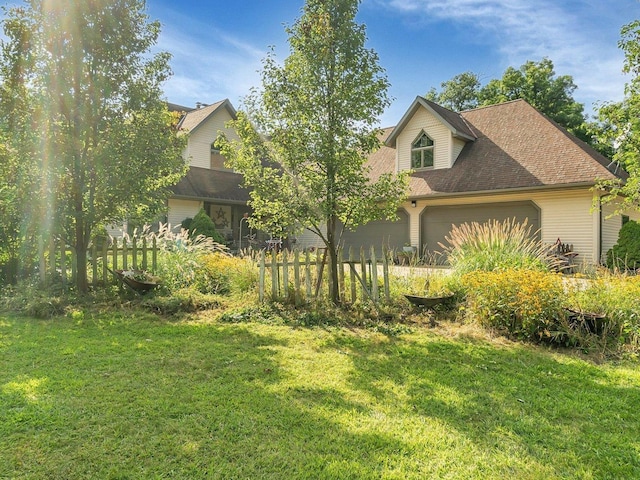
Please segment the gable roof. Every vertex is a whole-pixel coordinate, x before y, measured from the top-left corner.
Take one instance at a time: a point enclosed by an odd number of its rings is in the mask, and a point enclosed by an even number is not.
[[[243,177],[239,174],[229,171],[217,170],[191,166],[187,173],[172,189],[175,198],[198,200],[213,201],[217,200],[234,203],[246,203],[249,199],[248,191],[242,186]]]
[[[452,132],[453,136],[467,140],[473,140],[477,137],[465,120],[460,115],[422,97],[418,96],[414,101],[395,128],[390,133],[385,143],[391,147],[395,147],[397,137],[414,115],[418,109],[424,108],[433,115]]]
[[[230,114],[232,118],[236,119],[236,111],[229,100],[227,99],[200,108],[187,110],[180,122],[179,127],[181,130],[185,130],[192,133],[219,109],[226,108]]]
[[[575,186],[592,186],[597,179],[612,179],[625,178],[625,172],[617,176],[606,168],[611,163],[608,159],[549,119],[522,99],[467,111],[459,114],[476,136],[476,140],[467,142],[452,168],[417,171],[410,176],[410,197],[420,197],[430,195],[451,195],[514,190]],[[390,147],[395,142],[388,140],[404,126],[402,122],[389,133],[383,152],[378,151],[368,159],[374,177],[384,172],[392,172],[395,168],[395,149]]]

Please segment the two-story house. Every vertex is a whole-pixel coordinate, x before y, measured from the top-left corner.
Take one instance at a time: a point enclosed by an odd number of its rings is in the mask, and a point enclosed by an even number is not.
[[[198,104],[196,108],[188,108],[169,103],[170,110],[184,112],[178,127],[189,136],[183,156],[189,164],[189,169],[185,177],[172,188],[173,194],[168,201],[167,221],[173,226],[179,225],[187,218],[193,218],[203,207],[211,218],[219,231],[230,242],[238,247],[241,234],[243,238],[243,247],[247,246],[248,227],[244,219],[249,210],[247,203],[249,197],[246,189],[242,188],[242,176],[225,167],[225,161],[214,143],[220,132],[224,132],[228,138],[237,139],[237,134],[225,124],[230,120],[235,119],[237,113],[228,99],[208,105]],[[245,228],[244,234],[240,228]]]

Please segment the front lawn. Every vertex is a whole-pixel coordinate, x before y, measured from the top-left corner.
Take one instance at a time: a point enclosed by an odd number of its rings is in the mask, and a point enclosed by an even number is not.
[[[168,321],[139,311],[38,320],[0,314],[0,478],[33,479],[154,479],[244,478],[467,479],[640,478],[640,370],[632,363],[596,365],[571,355],[520,344],[451,337],[418,327],[403,335],[389,336],[371,330],[243,323]]]

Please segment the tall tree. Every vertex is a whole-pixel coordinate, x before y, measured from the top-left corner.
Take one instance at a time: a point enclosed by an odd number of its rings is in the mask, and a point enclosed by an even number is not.
[[[472,72],[464,72],[455,76],[449,80],[441,83],[441,90],[439,93],[434,87],[427,93],[426,98],[451,110],[458,112],[475,108],[479,105],[479,94],[481,83],[478,75]]]
[[[187,171],[180,152],[185,141],[177,135],[176,122],[162,98],[161,86],[170,74],[168,53],[150,54],[150,48],[156,43],[160,28],[159,23],[149,21],[144,0],[93,0],[80,2],[73,0],[25,0],[25,6],[8,8],[3,24],[7,40],[3,42],[0,69],[6,104],[2,109],[8,131],[36,131],[41,139],[34,148],[19,148],[18,155],[35,164],[40,176],[37,183],[39,190],[30,193],[42,203],[33,209],[41,216],[35,220],[43,227],[53,218],[53,230],[64,237],[77,253],[77,289],[82,292],[87,290],[86,252],[93,231],[99,225],[118,222],[130,215],[151,217],[163,209],[171,186]],[[11,124],[10,118],[30,114],[29,122]],[[34,185],[18,185],[23,190]]]
[[[602,198],[602,203],[614,203],[618,213],[623,212],[631,208],[640,209],[640,20],[636,20],[622,27],[619,47],[625,52],[625,60],[623,66],[623,71],[631,75],[631,79],[625,86],[625,95],[623,101],[604,104],[599,111],[599,119],[603,126],[598,140],[602,143],[611,147],[614,151],[613,160],[618,162],[628,172],[629,177],[624,183],[614,182],[602,182],[599,186],[608,193]]]
[[[517,69],[508,67],[500,79],[492,79],[482,87],[477,74],[465,72],[441,84],[442,89],[439,93],[433,89],[428,93],[427,97],[455,111],[496,104],[518,99],[523,99],[580,138],[586,141],[591,141],[587,130],[584,106],[573,98],[573,93],[577,88],[570,75],[556,75],[551,59],[545,58],[538,62],[528,61]]]
[[[372,181],[365,163],[368,155],[381,145],[380,133],[376,126],[379,116],[389,104],[387,79],[374,51],[365,47],[365,27],[354,22],[360,0],[308,0],[299,19],[287,30],[291,53],[281,67],[272,51],[263,62],[262,89],[253,91],[245,100],[247,113],[240,112],[234,126],[240,138],[237,142],[224,141],[223,150],[231,165],[244,175],[246,185],[252,189],[250,204],[254,210],[253,225],[275,233],[284,228],[307,228],[319,236],[327,248],[330,268],[330,297],[334,303],[340,302],[337,271],[337,258],[340,241],[340,225],[352,228],[378,218],[395,216],[398,207],[406,194],[407,182],[405,175],[383,175]],[[252,127],[252,123],[261,132],[261,137]]]

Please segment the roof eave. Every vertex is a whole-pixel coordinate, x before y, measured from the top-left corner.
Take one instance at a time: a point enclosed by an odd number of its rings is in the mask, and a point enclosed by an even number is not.
[[[502,189],[480,190],[464,192],[438,192],[421,195],[408,195],[407,200],[420,200],[436,198],[449,198],[466,197],[486,195],[502,195],[525,192],[555,190],[560,189],[564,190],[568,189],[591,188],[597,184],[593,181],[587,182],[579,182],[563,184],[547,185],[524,187],[518,187]]]
[[[430,106],[423,97],[419,96],[418,95],[396,126],[387,138],[385,145],[394,149],[395,147],[397,137],[411,119],[419,107],[423,107],[451,131],[454,137],[462,139],[466,141],[473,141],[477,138],[474,137],[459,131]]]

